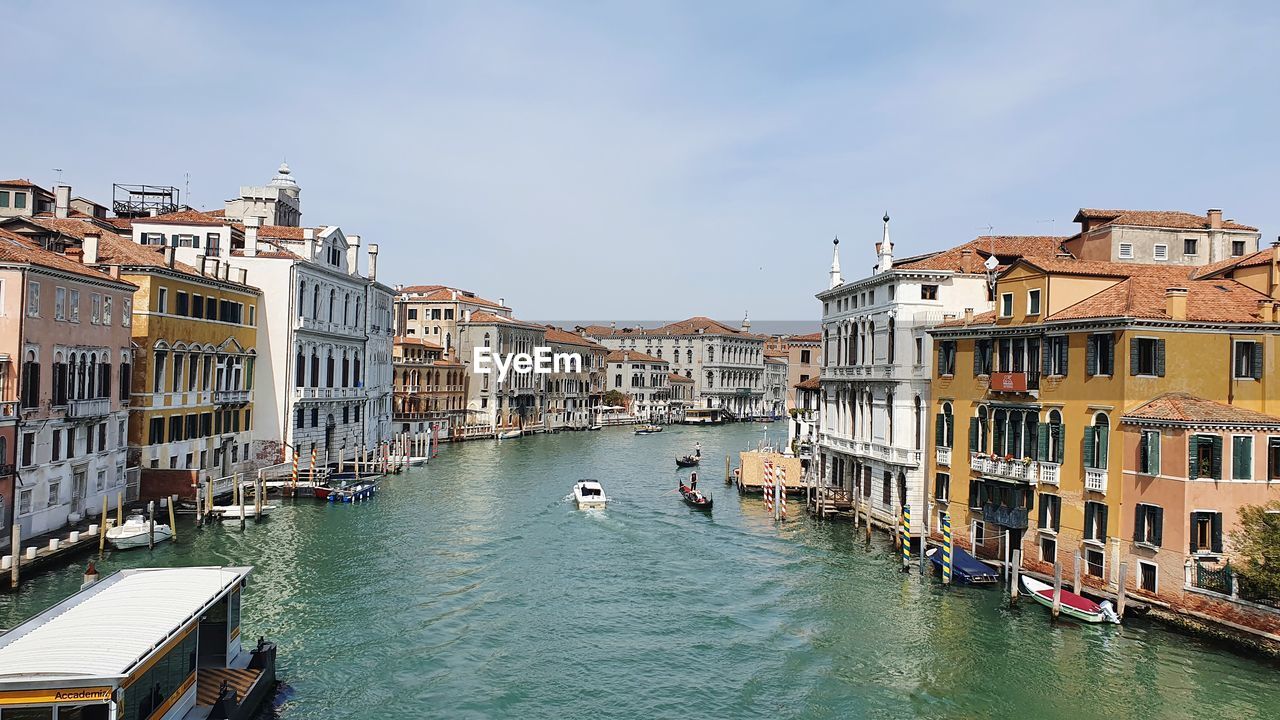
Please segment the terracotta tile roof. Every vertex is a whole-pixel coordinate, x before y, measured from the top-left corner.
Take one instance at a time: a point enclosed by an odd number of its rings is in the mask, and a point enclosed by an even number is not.
[[[470,324],[495,324],[516,326],[546,331],[544,326],[537,324],[500,316],[486,311],[476,311],[471,314],[470,320]],[[469,321],[464,320],[463,325]]]
[[[1100,277],[1125,278],[1137,276],[1166,278],[1172,280],[1189,280],[1194,267],[1182,265],[1165,265],[1081,260],[1069,257],[1028,257],[1020,259],[1020,263],[1054,274]]]
[[[278,259],[303,260],[302,256],[288,250],[282,248],[278,248],[274,250],[256,252],[255,256],[259,258]],[[243,249],[234,249],[231,253],[232,256],[239,257],[247,257]]]
[[[161,224],[171,224],[209,226],[225,226],[231,223],[224,217],[218,217],[206,212],[187,209],[161,215],[133,218],[132,223],[136,225]]]
[[[1146,227],[1185,229],[1209,229],[1209,216],[1179,211],[1113,210],[1086,208],[1081,208],[1072,222],[1080,222],[1093,221],[1095,227],[1106,225],[1121,225]],[[1222,224],[1223,229],[1233,230],[1256,231],[1257,228],[1230,221],[1224,220]]]
[[[790,354],[784,350],[779,350],[765,349],[762,354],[767,358],[779,358],[786,359]]]
[[[129,218],[108,218],[103,221],[119,229],[126,230],[132,229],[133,219]]]
[[[633,350],[616,350],[610,352],[606,357],[606,362],[611,363],[622,363],[639,362],[669,364],[667,360]]]
[[[1250,323],[1259,322],[1258,301],[1268,299],[1266,295],[1233,280],[1208,280],[1177,282],[1165,278],[1140,276],[1126,279],[1106,289],[1048,317],[1047,321],[1110,318],[1171,319],[1166,310],[1165,290],[1170,287],[1182,287],[1187,289],[1187,320],[1196,322]]]
[[[803,390],[820,390],[820,377],[815,376],[796,384],[792,387]]]
[[[693,380],[677,373],[669,373],[668,377],[668,381],[674,383],[680,383],[693,384]]]
[[[99,262],[105,265],[119,265],[123,267],[144,267],[163,268],[167,267],[161,246],[141,245],[130,240],[110,235],[102,235],[99,246]],[[199,276],[199,271],[195,267],[175,260],[173,269],[182,273]]]
[[[1280,426],[1280,417],[1270,415],[1181,392],[1171,392],[1156,397],[1124,414],[1123,421],[1151,420],[1192,424],[1254,425]]]
[[[793,343],[811,343],[821,342],[822,338],[821,331],[808,334],[795,336],[790,336],[786,341]]]
[[[305,231],[309,228],[289,226],[263,225],[258,230],[258,236],[261,238],[290,240],[301,241],[305,239]],[[320,237],[331,226],[319,226],[312,229],[316,237]]]
[[[556,327],[548,325],[546,329],[545,341],[573,345],[603,350],[603,346],[579,335]]]
[[[421,293],[444,288],[447,286],[434,284],[432,285],[412,285],[401,288],[401,293]]]
[[[974,325],[989,324],[994,323],[996,319],[996,312],[993,310],[975,314],[970,324]],[[938,323],[937,327],[944,328],[958,327],[966,325],[963,315],[959,317],[955,318]]]
[[[930,270],[962,272],[961,263],[965,249],[973,252],[975,272],[982,272],[982,262],[988,257],[994,255],[1004,266],[1020,257],[1053,257],[1063,251],[1062,244],[1068,237],[1050,236],[980,236],[972,240],[947,250],[932,254],[905,259],[894,264],[894,269],[911,270]]]
[[[599,325],[588,325],[586,326],[579,326],[577,329],[593,337],[607,337],[621,333],[618,329],[611,326]]]
[[[501,308],[508,308],[505,305],[480,297],[469,291],[442,285],[417,285],[402,288],[399,293],[401,295],[412,294],[416,296],[406,300],[421,302],[460,302],[484,307]]]
[[[95,279],[100,281],[117,282],[134,288],[135,286],[125,281],[113,279],[100,270],[86,266],[62,255],[46,250],[35,245],[29,240],[13,232],[0,228],[0,262],[41,266]]]
[[[1254,267],[1270,265],[1273,256],[1276,252],[1274,248],[1265,248],[1249,255],[1229,258],[1198,268],[1193,275],[1194,278],[1202,278],[1225,273],[1227,271],[1237,268]]]
[[[218,209],[210,211],[206,211],[208,215],[215,217],[225,217],[225,209]]]
[[[411,345],[420,346],[428,349],[443,350],[442,346],[421,338],[409,336],[398,336],[394,338],[394,345]]]
[[[113,235],[117,232],[114,226],[106,227],[91,218],[58,218],[48,215],[40,215],[21,219],[21,220],[51,231],[70,237],[83,240],[85,234],[95,232],[102,235]]]
[[[10,180],[0,180],[0,186],[19,187],[25,187],[34,188],[48,193],[50,192],[26,179],[12,179]]]

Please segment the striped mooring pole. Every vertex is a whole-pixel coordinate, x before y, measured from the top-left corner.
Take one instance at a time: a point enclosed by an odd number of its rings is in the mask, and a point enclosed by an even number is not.
[[[773,497],[773,466],[771,461],[766,460],[764,464],[763,483],[763,497],[766,509],[771,516],[774,510]]]
[[[909,504],[902,507],[901,542],[903,569],[904,572],[909,572],[911,555],[910,538],[910,523],[911,513]]]
[[[299,463],[299,457],[297,448],[293,448],[292,460],[291,483],[293,489],[296,490],[298,481]]]
[[[786,503],[786,479],[785,466],[779,466],[777,476],[777,485],[776,483],[778,497],[777,502],[778,514],[777,516],[779,520],[785,520],[787,512]]]
[[[953,565],[952,555],[953,551],[953,543],[951,522],[949,513],[943,513],[941,519],[943,540],[942,553],[942,581],[944,586],[949,585],[952,577]]]

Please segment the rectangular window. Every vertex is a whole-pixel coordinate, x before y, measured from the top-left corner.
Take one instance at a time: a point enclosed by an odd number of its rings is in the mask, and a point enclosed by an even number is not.
[[[153,445],[164,443],[164,423],[163,418],[157,417],[150,418],[149,427],[148,444]]]
[[[1120,243],[1119,248],[1118,257],[1121,259],[1132,259],[1134,256],[1134,249],[1132,243]]]
[[[1084,540],[1105,543],[1107,536],[1107,521],[1108,507],[1105,503],[1086,501],[1085,508]]]
[[[62,321],[66,319],[65,304],[66,306],[66,289],[60,286],[55,288],[55,307],[54,320]]]
[[[113,302],[113,298],[110,296],[103,296],[101,322],[105,325],[110,325],[112,321],[113,310],[112,306]]]
[[[1037,527],[1041,532],[1050,532],[1055,533],[1059,531],[1061,519],[1061,497],[1057,495],[1041,493],[1040,498],[1039,513]]]
[[[1104,577],[1105,567],[1105,558],[1104,554],[1101,550],[1094,548],[1086,548],[1084,555],[1085,555],[1086,571],[1089,576],[1100,578]]]
[[[956,342],[951,340],[945,340],[938,343],[939,350],[938,357],[938,372],[939,376],[949,376],[955,374],[956,354]]]
[[[15,192],[13,195],[14,203],[14,207],[18,209],[24,209],[27,205],[27,196],[25,192]]]
[[[1280,437],[1272,437],[1268,438],[1267,459],[1268,472],[1267,477],[1268,481],[1280,480]]]
[[[1222,532],[1222,513],[1214,511],[1195,511],[1190,514],[1190,552],[1195,553],[1208,553],[1219,554],[1223,553]]]
[[[1139,560],[1138,563],[1138,588],[1143,591],[1153,594],[1158,593],[1158,567],[1155,563]]]
[[[75,323],[79,323],[79,307],[80,291],[76,289],[71,289],[68,296],[69,314],[69,321]]]
[[[1056,538],[1048,536],[1040,537],[1040,561],[1046,563],[1052,563],[1056,562]]]
[[[1197,255],[1197,249],[1198,241],[1193,238],[1184,239],[1184,247],[1183,254],[1187,256],[1193,256]]]
[[[1188,479],[1222,479],[1222,449],[1223,440],[1220,435],[1201,435],[1191,435],[1188,441]]]
[[[935,284],[926,284],[921,286],[921,296],[922,300],[937,300],[938,296],[938,290],[939,286]]]
[[[1253,470],[1253,436],[1232,436],[1232,479],[1237,480],[1252,480]]]
[[[1157,430],[1143,430],[1140,436],[1138,472],[1145,475],[1158,476],[1161,470],[1160,451],[1161,433]]]
[[[1145,376],[1160,377],[1164,376],[1164,340],[1152,338],[1131,338],[1131,344],[1130,371],[1133,376]]]
[[[948,473],[937,473],[935,477],[935,497],[938,502],[949,502],[949,495],[950,477]]]
[[[1004,293],[1001,295],[1000,316],[1004,318],[1012,317],[1013,313],[1013,293]]]
[[[61,460],[62,440],[62,431],[56,430],[52,433],[51,452],[51,462],[58,462]]]
[[[124,298],[123,303],[121,317],[123,327],[127,327],[131,326],[132,312],[132,298]]]
[[[1249,341],[1235,341],[1233,349],[1233,367],[1235,379],[1249,379],[1260,380],[1262,376],[1263,357],[1264,347],[1262,343]]]
[[[1041,303],[1041,289],[1033,289],[1028,291],[1028,304],[1027,315],[1039,315],[1041,311],[1040,307]]]
[[[60,487],[61,483],[57,481],[51,481],[48,486],[48,498],[47,507],[54,507],[58,505],[60,501]]]
[[[35,462],[35,446],[36,434],[31,432],[23,433],[22,451],[21,462],[23,467],[32,466]]]
[[[1134,540],[1137,543],[1159,547],[1162,543],[1163,508],[1155,505],[1140,503],[1135,505]]]
[[[418,317],[418,313],[417,309],[408,309],[407,314],[407,319],[412,320],[416,320]]]
[[[1109,333],[1098,333],[1090,335],[1086,348],[1086,370],[1088,375],[1095,376],[1111,376],[1114,371],[1114,337]]]
[[[100,324],[101,320],[101,308],[102,298],[99,293],[91,293],[91,309],[90,318],[91,324]]]
[[[1168,244],[1155,244],[1153,248],[1153,258],[1157,261],[1164,261],[1168,260]]]
[[[158,289],[157,295],[156,312],[161,313],[166,313],[168,310],[168,289],[162,287]]]
[[[0,191],[0,208],[6,208],[10,206],[10,191]]]
[[[1246,249],[1246,243],[1243,241],[1232,241],[1232,255],[1235,257],[1244,256]]]
[[[175,314],[184,317],[189,316],[189,306],[188,293],[179,290],[176,294],[176,307]]]
[[[198,318],[204,318],[204,296],[197,294],[193,294],[191,301],[191,317]]]
[[[29,514],[32,510],[32,490],[28,489],[21,491],[19,498],[19,504],[18,511],[20,515]]]
[[[1045,340],[1043,362],[1045,374],[1052,376],[1066,376],[1068,364],[1068,340],[1066,336],[1050,336]]]
[[[40,283],[32,281],[28,283],[27,307],[26,312],[29,317],[39,317],[40,305]]]

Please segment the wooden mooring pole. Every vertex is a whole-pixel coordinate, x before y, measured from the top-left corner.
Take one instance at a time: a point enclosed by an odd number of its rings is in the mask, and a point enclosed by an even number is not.
[[[100,557],[104,553],[105,545],[106,525],[108,521],[108,497],[104,494],[103,498],[102,513],[99,525],[99,553]]]
[[[1081,587],[1081,574],[1082,558],[1080,553],[1078,550],[1073,557],[1073,575],[1072,592],[1078,594],[1080,593]]]
[[[149,501],[147,506],[148,520],[148,546],[149,550],[154,548],[154,536],[155,522],[154,518],[155,500]]]
[[[1126,603],[1127,567],[1127,562],[1121,562],[1119,566],[1119,582],[1117,594],[1117,605],[1116,610],[1117,616],[1123,619]]]
[[[1061,606],[1062,574],[1061,564],[1055,560],[1054,567],[1054,575],[1051,614],[1053,620],[1057,620],[1060,614]]]
[[[176,542],[178,538],[178,535],[176,527],[175,506],[178,495],[171,495],[168,499],[168,514],[172,540]]]
[[[21,547],[21,524],[14,524],[11,528],[11,549],[12,561],[10,577],[11,589],[16,590],[19,586],[20,579]]]
[[[1022,557],[1022,552],[1019,548],[1012,551],[1011,579],[1010,590],[1010,605],[1016,605],[1018,600],[1020,579],[1020,569]]]

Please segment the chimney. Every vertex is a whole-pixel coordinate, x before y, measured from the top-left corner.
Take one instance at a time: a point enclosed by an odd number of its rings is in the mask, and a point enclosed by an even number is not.
[[[977,268],[974,264],[973,252],[972,249],[965,247],[961,251],[960,269],[962,273],[969,274],[977,272]]]
[[[368,248],[368,279],[372,282],[376,282],[377,274],[377,261],[379,250],[379,245],[375,243],[371,243]]]
[[[1274,312],[1275,308],[1275,304],[1273,300],[1269,299],[1262,299],[1257,301],[1258,309],[1258,314],[1261,322],[1266,323],[1272,323],[1276,320]]]
[[[964,310],[964,324],[967,326],[972,324],[974,315],[974,309],[971,307],[966,307]]]
[[[79,247],[67,247],[64,252],[64,256],[76,263],[83,263],[83,250]]]
[[[67,185],[59,185],[55,187],[55,217],[63,219],[69,217],[71,187]]]
[[[498,300],[499,307],[500,306],[505,307],[505,298],[501,296]]]
[[[358,274],[358,254],[360,246],[360,235],[347,235],[347,269],[348,273],[354,275]]]
[[[1210,208],[1207,213],[1209,224],[1209,228],[1212,230],[1222,230],[1222,209]]]
[[[249,216],[244,218],[243,222],[245,227],[245,238],[244,255],[247,257],[256,257],[258,250],[258,231],[260,224],[260,219],[255,216]]]
[[[1272,250],[1270,268],[1270,281],[1269,285],[1270,289],[1269,296],[1275,300],[1280,300],[1280,237],[1272,245]]]
[[[171,269],[174,268],[175,262],[175,248],[171,246],[164,246],[163,251],[164,261],[166,266]]]
[[[247,268],[236,268],[236,282],[242,285],[247,285]]]
[[[1178,321],[1185,321],[1187,317],[1188,289],[1180,287],[1171,287],[1166,289],[1165,293],[1166,303],[1166,314],[1172,319]]]
[[[463,315],[463,321],[468,324],[471,320],[472,311],[469,309],[465,309]]]
[[[230,279],[230,275],[231,265],[228,263],[224,263],[219,266],[220,273],[219,277],[225,281]]]
[[[86,232],[82,241],[83,258],[84,263],[90,265],[97,265],[99,258],[99,254],[101,235],[99,232]]]
[[[314,228],[305,228],[303,231],[303,237],[306,245],[304,249],[305,255],[308,259],[315,259],[318,253],[318,242],[316,238],[316,234]]]

